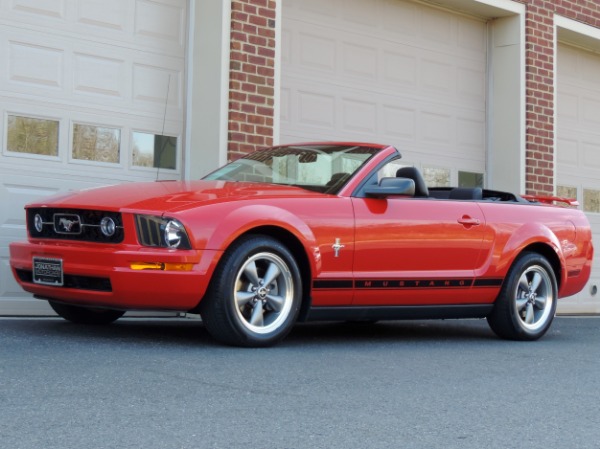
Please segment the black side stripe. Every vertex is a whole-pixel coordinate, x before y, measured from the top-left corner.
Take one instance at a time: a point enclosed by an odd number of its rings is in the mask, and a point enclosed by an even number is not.
[[[315,280],[313,283],[313,289],[353,289],[353,280]]]
[[[503,284],[503,279],[497,278],[489,279],[460,278],[462,279],[362,279],[354,281],[349,280],[322,279],[313,281],[313,289],[372,289],[436,289],[459,288],[468,288],[475,287],[479,288],[492,287],[499,287]]]
[[[503,283],[503,279],[476,279],[474,283],[475,288],[476,287],[498,287],[502,285]]]

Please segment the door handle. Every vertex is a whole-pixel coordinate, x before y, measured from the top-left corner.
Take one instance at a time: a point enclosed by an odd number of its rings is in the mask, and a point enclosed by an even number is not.
[[[467,215],[464,215],[464,216],[457,220],[459,224],[461,224],[468,227],[469,226],[477,226],[481,224],[480,220],[476,218],[473,218]]]

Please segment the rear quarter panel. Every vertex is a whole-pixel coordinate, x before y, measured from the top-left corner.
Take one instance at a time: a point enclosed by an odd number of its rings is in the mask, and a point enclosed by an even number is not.
[[[485,203],[480,204],[486,218],[487,225],[484,241],[485,256],[482,264],[476,271],[476,276],[487,277],[505,277],[516,258],[526,249],[532,245],[543,244],[552,250],[560,264],[560,271],[557,275],[560,297],[571,295],[581,290],[589,277],[593,252],[591,241],[591,229],[585,216],[580,210],[542,205]]]

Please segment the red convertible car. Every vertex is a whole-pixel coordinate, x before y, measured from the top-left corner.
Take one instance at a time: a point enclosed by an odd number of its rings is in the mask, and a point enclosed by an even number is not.
[[[536,340],[547,331],[554,317],[558,298],[579,293],[589,278],[593,253],[590,225],[581,210],[547,204],[559,199],[526,199],[509,193],[476,188],[428,188],[417,169],[401,165],[399,152],[391,146],[351,143],[316,143],[280,146],[256,152],[223,167],[199,181],[126,184],[61,195],[26,206],[28,241],[10,244],[10,262],[15,278],[25,290],[47,301],[62,318],[79,323],[99,324],[112,322],[129,310],[164,310],[200,313],[208,333],[223,343],[245,346],[268,346],[281,340],[298,320],[374,320],[444,318],[486,318],[495,334],[507,339]]]

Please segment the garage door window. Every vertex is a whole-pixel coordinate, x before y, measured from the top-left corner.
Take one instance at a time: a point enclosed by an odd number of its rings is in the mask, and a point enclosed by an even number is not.
[[[7,138],[7,150],[11,152],[48,156],[58,156],[59,121],[55,120],[15,115],[8,115]]]
[[[450,187],[451,183],[451,173],[450,169],[429,167],[423,167],[423,176],[428,187]]]
[[[583,208],[585,212],[600,213],[600,190],[588,189],[583,189]]]
[[[171,169],[177,169],[177,151],[178,141],[177,137],[138,132],[133,132],[133,156],[132,154],[133,165],[139,167],[145,167]]]
[[[119,129],[99,126],[75,123],[73,127],[73,144],[72,155],[73,159],[110,163],[120,163],[120,137],[121,133]]]
[[[471,172],[459,171],[458,174],[459,187],[483,187],[484,177],[482,173]]]
[[[578,196],[577,187],[560,185],[557,185],[557,196],[563,198],[573,199],[577,199]]]

